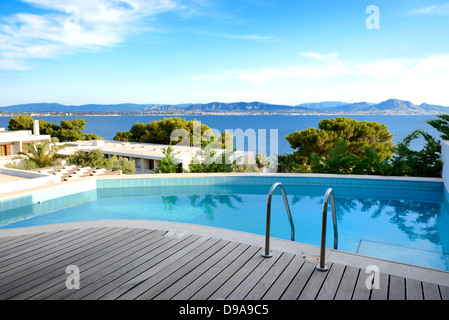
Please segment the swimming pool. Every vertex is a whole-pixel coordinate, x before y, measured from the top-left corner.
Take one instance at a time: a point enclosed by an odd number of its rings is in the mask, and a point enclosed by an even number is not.
[[[284,185],[295,225],[295,241],[320,246],[323,196],[328,187],[334,188],[338,226],[339,250],[443,270],[449,270],[449,210],[442,182],[399,180],[388,180],[365,178],[310,177],[270,176],[229,176],[189,177],[184,175],[180,178],[114,179],[98,180],[95,187],[81,192],[76,191],[44,201],[21,198],[2,201],[2,228],[14,228],[79,221],[121,219],[140,219],[181,222],[236,230],[265,235],[266,203],[268,193],[273,183],[280,182]],[[272,200],[271,236],[290,240],[290,227],[281,194],[277,188]],[[328,218],[327,248],[333,248],[332,219]]]

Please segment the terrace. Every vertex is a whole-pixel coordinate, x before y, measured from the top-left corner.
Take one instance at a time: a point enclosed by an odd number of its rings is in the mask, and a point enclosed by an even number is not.
[[[271,245],[273,257],[268,259],[262,257],[265,236],[226,229],[182,223],[144,220],[106,220],[99,221],[84,221],[0,230],[0,278],[1,282],[0,299],[167,299],[218,300],[225,299],[348,300],[449,300],[449,273],[445,271],[345,252],[333,249],[326,249],[326,257],[329,261],[329,270],[325,272],[318,271],[314,262],[307,258],[319,253],[319,247],[272,237]],[[318,183],[320,179],[327,179],[330,184],[345,183],[346,179],[335,175],[285,175],[236,174],[196,175],[152,175],[127,176],[90,176],[80,180],[58,183],[2,194],[3,209],[8,202],[10,207],[16,198],[18,207],[55,199],[50,210],[73,205],[67,196],[83,191],[94,191],[98,188],[139,185],[139,186],[163,185],[155,183],[163,177],[170,186],[173,181],[181,182],[185,177],[210,181],[230,181],[236,177],[261,177],[269,180],[292,176]],[[442,179],[421,179],[397,178],[390,181],[394,188],[404,188],[411,179],[426,189],[440,184],[447,193],[444,183],[448,171],[445,167]],[[79,266],[81,285],[79,289],[68,289],[66,281],[68,276],[64,269],[70,265]],[[380,189],[385,182],[380,177],[363,177],[364,184],[377,185]],[[380,272],[378,290],[372,282],[370,266],[376,266]],[[443,155],[447,155],[448,147],[446,143],[443,147]]]
[[[0,299],[21,299],[78,300],[82,299],[123,300],[133,299],[192,300],[257,300],[261,299],[278,300],[449,300],[449,280],[446,272],[416,267],[330,250],[327,255],[332,261],[327,272],[320,272],[304,258],[309,254],[316,253],[316,247],[273,238],[273,257],[267,260],[261,256],[263,237],[234,231],[188,225],[147,221],[95,221],[88,222],[2,231],[0,254],[2,258]],[[80,288],[75,290],[67,288],[65,268],[70,264],[80,268]],[[371,264],[389,272],[379,274],[379,287],[368,287],[366,283],[372,275],[365,270]]]

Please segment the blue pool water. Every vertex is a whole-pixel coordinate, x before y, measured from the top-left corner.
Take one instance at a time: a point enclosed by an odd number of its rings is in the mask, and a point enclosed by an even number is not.
[[[68,203],[64,208],[55,210],[50,203],[33,204],[28,206],[29,212],[38,207],[47,206],[50,212],[37,215],[28,214],[28,218],[6,224],[0,228],[13,228],[79,221],[113,219],[142,219],[181,222],[243,231],[265,235],[266,201],[271,183],[248,185],[222,185],[143,187],[127,187],[99,188],[79,194],[70,196],[74,202],[64,199],[50,200]],[[338,224],[339,250],[449,271],[449,218],[447,202],[443,191],[401,190],[378,188],[356,188],[344,186],[338,186],[334,188]],[[285,188],[295,224],[295,241],[316,245],[320,244],[323,197],[328,186],[302,186],[286,185]],[[281,194],[277,189],[272,201],[272,221],[271,236],[290,240],[290,227]],[[333,248],[333,232],[331,215],[328,220],[327,248]],[[3,218],[13,214],[11,209],[2,211]]]

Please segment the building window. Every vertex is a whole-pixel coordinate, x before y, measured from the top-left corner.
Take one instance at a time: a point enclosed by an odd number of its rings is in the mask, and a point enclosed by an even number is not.
[[[11,155],[11,145],[9,144],[5,145],[0,145],[0,156],[7,156]]]
[[[35,145],[32,143],[22,143],[22,148],[22,152],[26,153],[30,153],[30,151],[25,148],[23,148],[25,145]]]

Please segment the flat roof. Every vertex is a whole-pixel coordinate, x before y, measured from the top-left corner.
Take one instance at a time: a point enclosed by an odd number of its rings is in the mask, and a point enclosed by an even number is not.
[[[169,145],[144,143],[136,143],[112,141],[105,142],[105,145],[92,145],[90,141],[78,141],[76,142],[72,142],[73,147],[67,147],[64,151],[60,152],[66,154],[71,150],[81,150],[90,151],[96,149],[100,149],[103,153],[114,154],[131,157],[155,159],[161,159],[165,156],[163,152]],[[183,146],[173,145],[172,147],[175,152],[175,157],[181,160],[190,159],[194,157],[201,148],[197,147]],[[241,154],[246,152],[240,151],[236,151],[237,154]]]
[[[27,180],[30,178],[16,176],[4,174],[0,174],[0,184],[5,184],[14,182],[19,181]]]

